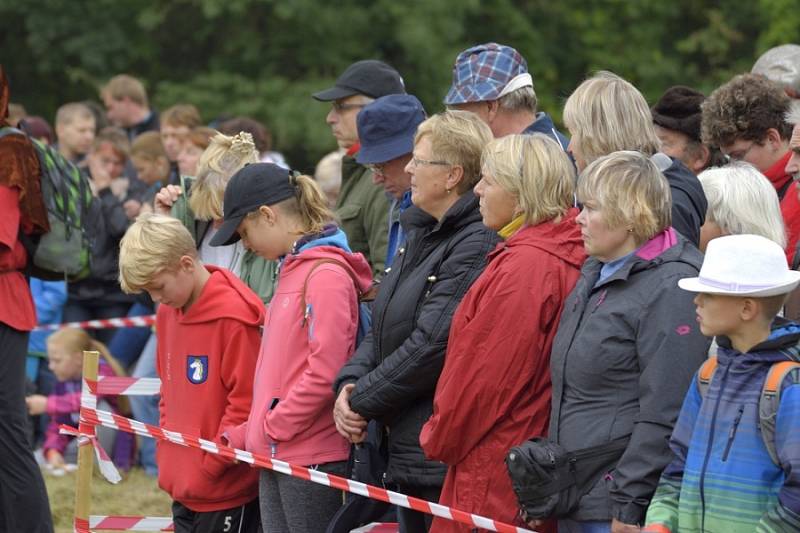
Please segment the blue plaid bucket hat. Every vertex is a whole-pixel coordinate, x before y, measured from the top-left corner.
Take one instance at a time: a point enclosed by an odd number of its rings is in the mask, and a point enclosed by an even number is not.
[[[450,105],[475,102],[496,100],[509,82],[519,75],[528,72],[527,63],[523,57],[513,48],[495,43],[487,43],[470,48],[460,53],[457,58],[453,70],[453,81],[444,101],[445,105]]]

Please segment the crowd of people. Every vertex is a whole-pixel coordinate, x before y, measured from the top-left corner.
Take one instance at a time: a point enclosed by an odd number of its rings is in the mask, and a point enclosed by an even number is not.
[[[157,113],[139,79],[116,75],[98,92],[102,102],[67,102],[56,113],[54,127],[10,102],[9,85],[0,68],[0,120],[0,153],[0,502],[0,530],[37,533],[53,531],[40,465],[53,474],[75,462],[77,442],[57,432],[59,423],[78,423],[82,352],[91,349],[103,354],[99,374],[161,378],[161,397],[100,398],[100,407],[138,420],[340,476],[354,475],[354,455],[368,446],[382,459],[371,464],[378,483],[407,495],[543,532],[579,533],[800,531],[800,363],[800,272],[800,101],[800,46],[784,44],[708,95],[677,84],[650,106],[636,86],[612,72],[598,72],[579,84],[562,109],[566,135],[538,105],[532,76],[522,55],[510,46],[486,42],[458,54],[442,111],[429,115],[394,67],[375,59],[354,62],[327,88],[308,97],[331,106],[326,118],[339,149],[321,160],[313,177],[295,171],[271,145],[269,129],[251,117],[224,117],[205,125],[196,106],[183,102]],[[341,491],[273,471],[255,470],[197,449],[106,431],[97,436],[121,469],[138,463],[170,496],[176,532],[281,532],[348,531],[366,521],[343,512]],[[38,181],[41,170],[29,138],[49,144],[88,176],[102,228],[92,244],[91,273],[79,281],[47,281],[29,277],[26,238],[48,232]],[[155,314],[155,327],[29,334],[36,324]],[[406,508],[382,506],[369,520],[395,515],[401,532],[468,531],[468,526]],[[508,451],[528,441],[551,454],[522,478],[508,474]],[[572,484],[538,483],[549,472],[572,478]]]

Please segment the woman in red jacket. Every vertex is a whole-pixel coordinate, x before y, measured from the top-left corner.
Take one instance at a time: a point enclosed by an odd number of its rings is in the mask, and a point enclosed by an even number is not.
[[[534,436],[546,434],[550,410],[550,351],[564,300],[578,279],[585,254],[573,204],[575,176],[571,162],[559,146],[543,134],[506,136],[489,144],[483,152],[482,178],[475,188],[484,224],[497,231],[504,240],[490,255],[489,264],[459,305],[452,324],[444,368],[436,389],[433,415],[424,427],[419,439],[427,456],[447,463],[449,467],[439,503],[509,523],[518,521],[517,503],[503,459],[510,448]],[[435,519],[432,532],[467,530],[455,522]],[[549,531],[547,525],[538,531]]]

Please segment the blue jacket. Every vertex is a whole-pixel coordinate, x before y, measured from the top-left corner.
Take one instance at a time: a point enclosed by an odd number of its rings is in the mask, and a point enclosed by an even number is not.
[[[60,324],[62,317],[62,313],[67,297],[66,281],[46,281],[31,277],[30,282],[30,288],[35,305],[38,324]],[[39,331],[33,331],[30,335],[28,349],[29,353],[46,354],[46,339],[53,332]]]
[[[776,419],[775,444],[781,467],[773,463],[763,442],[759,425],[759,401],[766,376],[773,363],[788,360],[800,360],[800,326],[779,319],[769,339],[743,354],[730,347],[729,339],[719,338],[718,367],[703,399],[695,380],[687,394],[670,442],[674,458],[664,471],[648,512],[646,523],[652,531],[728,533],[800,531],[800,370],[789,372],[782,385],[782,393]]]
[[[551,118],[547,113],[540,112],[536,114],[536,121],[523,131],[523,134],[541,133],[552,137],[566,153],[570,140],[564,134],[557,130]]]

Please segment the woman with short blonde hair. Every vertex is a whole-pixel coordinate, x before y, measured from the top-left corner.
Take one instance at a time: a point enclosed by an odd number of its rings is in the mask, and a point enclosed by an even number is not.
[[[692,295],[678,288],[677,279],[696,276],[702,263],[702,254],[670,226],[670,188],[652,160],[641,152],[623,151],[598,158],[585,169],[578,180],[578,200],[584,207],[577,219],[588,257],[580,278],[564,304],[551,356],[552,404],[548,437],[566,450],[591,455],[603,449],[608,455],[598,466],[598,475],[576,489],[579,497],[576,507],[559,517],[559,532],[638,531],[662,471],[672,456],[667,444],[688,386],[707,353],[708,342],[697,326]]]
[[[610,72],[602,71],[585,81],[571,94],[564,107],[563,119],[572,137],[568,149],[573,156],[579,172],[600,157],[619,151],[629,150],[640,152],[654,160],[672,190],[672,223],[676,230],[696,245],[699,244],[700,228],[703,223],[707,206],[705,196],[697,178],[682,162],[659,152],[661,144],[656,134],[651,111],[643,95],[629,82]]]
[[[778,198],[774,188],[764,175],[749,163],[743,162],[734,162],[724,167],[712,168],[701,173],[698,177],[703,187],[708,203],[708,209],[705,222],[701,229],[700,250],[704,251],[709,241],[722,235],[745,234],[753,234],[765,237],[786,248],[786,234]]]
[[[476,187],[483,223],[506,240],[490,256],[489,264],[464,297],[454,315],[444,366],[436,388],[433,413],[419,437],[426,455],[449,465],[439,503],[512,524],[517,517],[517,502],[504,462],[505,454],[513,446],[547,431],[550,391],[549,366],[550,352],[564,300],[578,279],[585,256],[579,228],[575,222],[578,211],[573,207],[574,169],[565,152],[551,137],[539,133],[530,135],[510,135],[491,141],[483,151],[482,177]],[[463,530],[453,522],[435,519],[432,532]],[[537,528],[544,533],[552,531],[546,527]],[[461,487],[473,488],[461,494]]]

